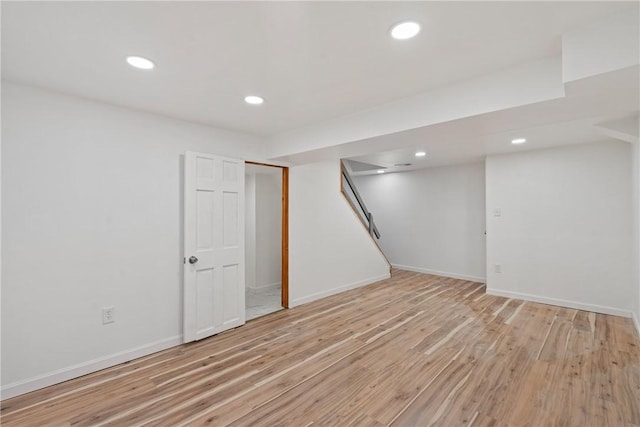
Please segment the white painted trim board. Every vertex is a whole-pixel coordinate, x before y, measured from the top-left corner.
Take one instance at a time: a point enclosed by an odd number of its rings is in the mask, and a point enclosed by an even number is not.
[[[388,273],[383,275],[366,279],[349,284],[316,293],[300,298],[295,298],[290,301],[290,308],[302,305],[319,299],[337,294],[346,291],[371,284],[383,280],[390,278],[392,274]]]
[[[569,308],[623,317],[632,318],[632,311],[618,308],[578,302],[547,297],[523,293],[487,288],[486,293],[490,295],[498,296],[522,300],[545,304]]]
[[[158,341],[103,357],[92,360],[44,374],[33,378],[9,384],[0,388],[0,395],[2,400],[7,399],[69,380],[108,368],[173,347],[177,346],[183,343],[183,337],[180,335]]]
[[[422,268],[397,264],[392,264],[392,267],[396,269],[415,272],[445,277],[451,278],[471,281],[483,283],[486,283],[486,277],[468,275],[441,271]]]

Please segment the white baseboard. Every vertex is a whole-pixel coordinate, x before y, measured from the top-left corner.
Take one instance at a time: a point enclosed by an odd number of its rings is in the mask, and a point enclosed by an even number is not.
[[[346,291],[371,284],[379,281],[387,279],[391,277],[390,273],[388,273],[383,275],[366,279],[349,284],[327,290],[302,297],[293,299],[290,303],[290,307],[295,307],[304,304],[326,297],[340,293]]]
[[[469,275],[454,273],[440,271],[416,267],[397,264],[392,264],[392,267],[397,269],[415,272],[458,279],[471,281],[483,283],[486,283],[486,277]]]
[[[632,311],[618,308],[578,302],[547,297],[523,293],[487,288],[486,293],[490,295],[498,296],[516,299],[563,307],[587,311],[629,318],[632,318]]]
[[[639,339],[640,337],[640,320],[637,313],[634,312],[632,315],[633,320]]]
[[[182,344],[183,340],[181,335],[165,339],[103,357],[51,372],[29,379],[9,384],[0,388],[0,399],[4,400],[75,378],[107,368],[148,355]]]

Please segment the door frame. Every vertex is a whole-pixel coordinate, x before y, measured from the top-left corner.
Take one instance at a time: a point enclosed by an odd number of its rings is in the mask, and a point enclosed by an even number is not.
[[[282,188],[281,231],[281,284],[281,303],[284,308],[289,308],[289,167],[285,166],[245,160],[245,164],[250,164],[254,165],[279,168],[282,169]]]

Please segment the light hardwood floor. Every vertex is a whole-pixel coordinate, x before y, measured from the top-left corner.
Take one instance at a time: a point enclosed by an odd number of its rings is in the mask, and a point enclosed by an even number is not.
[[[395,270],[391,279],[251,321],[245,326],[196,343],[188,344],[3,402],[2,426],[60,425],[167,426],[197,425],[270,426],[428,426],[627,426],[640,425],[640,343],[629,319],[485,295],[482,284]]]

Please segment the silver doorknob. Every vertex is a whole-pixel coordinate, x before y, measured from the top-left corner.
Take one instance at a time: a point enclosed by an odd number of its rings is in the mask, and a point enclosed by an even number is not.
[[[190,264],[194,264],[198,262],[198,258],[194,256],[191,256],[188,260]]]

